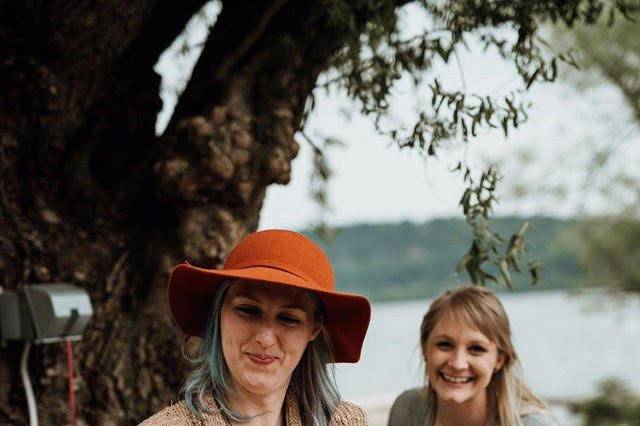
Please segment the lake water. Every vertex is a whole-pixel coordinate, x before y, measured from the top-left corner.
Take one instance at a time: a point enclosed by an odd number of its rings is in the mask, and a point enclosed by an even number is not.
[[[636,390],[640,390],[640,300],[634,297],[615,300],[600,293],[573,295],[563,291],[546,291],[531,293],[505,294],[499,295],[511,320],[515,346],[521,361],[527,383],[535,393],[544,398],[563,399],[575,399],[593,395],[599,380],[613,376],[623,379]],[[423,382],[421,355],[418,348],[419,328],[422,317],[429,305],[428,300],[374,303],[372,320],[365,342],[361,361],[356,365],[340,364],[336,370],[337,380],[344,398],[349,400],[391,402],[402,390],[419,385]]]

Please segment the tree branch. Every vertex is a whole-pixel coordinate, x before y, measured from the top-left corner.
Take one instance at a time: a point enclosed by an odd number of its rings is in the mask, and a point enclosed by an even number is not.
[[[230,2],[224,5],[213,28],[211,29],[203,50],[193,71],[192,76],[181,96],[165,133],[176,124],[177,119],[196,113],[202,110],[203,105],[216,103],[221,95],[218,88],[224,86],[224,81],[245,57],[263,34],[269,23],[288,0],[263,0],[241,4]]]

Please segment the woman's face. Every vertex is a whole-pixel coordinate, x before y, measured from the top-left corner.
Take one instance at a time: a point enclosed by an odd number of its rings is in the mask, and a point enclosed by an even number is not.
[[[221,310],[221,336],[223,353],[229,369],[235,389],[255,395],[266,395],[279,390],[286,391],[292,375],[302,356],[308,343],[318,335],[319,327],[315,320],[315,303],[310,294],[303,290],[285,287],[258,284],[239,280],[230,286]]]
[[[423,348],[426,363],[429,382],[441,403],[447,402],[459,404],[472,403],[486,403],[486,390],[495,371],[502,367],[504,357],[495,344],[479,331],[470,327],[463,321],[450,314],[439,319]]]

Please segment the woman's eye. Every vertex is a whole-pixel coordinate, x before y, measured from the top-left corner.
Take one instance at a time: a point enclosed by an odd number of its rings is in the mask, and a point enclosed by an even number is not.
[[[487,350],[483,347],[478,345],[475,345],[470,348],[470,349],[472,352],[479,353],[485,353],[486,351]]]
[[[435,345],[440,348],[447,349],[452,347],[451,343],[444,341],[443,342],[439,342]]]
[[[248,316],[255,316],[259,314],[260,313],[259,309],[251,306],[240,306],[236,307],[236,309],[241,315]]]
[[[292,326],[297,325],[300,323],[300,319],[290,316],[286,315],[282,315],[278,317],[279,319],[283,324]]]

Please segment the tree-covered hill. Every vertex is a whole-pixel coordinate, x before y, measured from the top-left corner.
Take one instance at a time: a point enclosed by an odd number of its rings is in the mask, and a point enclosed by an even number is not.
[[[469,248],[470,230],[463,219],[437,219],[421,224],[406,222],[391,224],[376,224],[356,225],[339,228],[336,238],[330,243],[321,242],[334,265],[338,289],[364,294],[374,300],[384,300],[433,296],[448,286],[454,286],[469,281],[465,273],[455,274],[456,264]],[[573,288],[585,282],[586,274],[579,262],[572,236],[575,232],[575,221],[543,217],[535,217],[524,219],[520,217],[504,217],[492,220],[492,227],[506,238],[526,219],[528,223],[526,253],[521,263],[524,272],[519,276],[515,276],[515,287],[517,291],[543,289]],[[532,287],[526,269],[528,261],[539,261],[542,265],[540,282]]]

